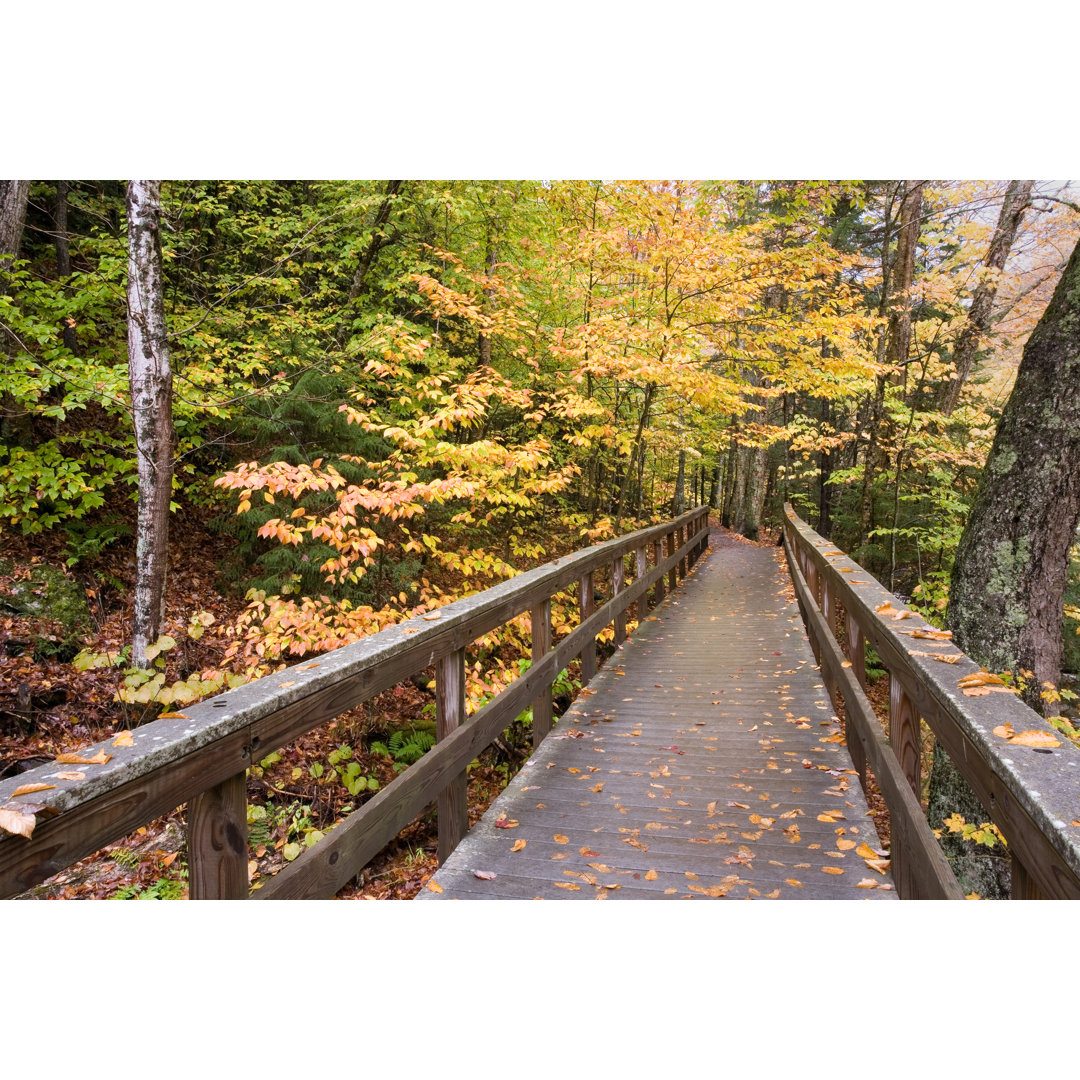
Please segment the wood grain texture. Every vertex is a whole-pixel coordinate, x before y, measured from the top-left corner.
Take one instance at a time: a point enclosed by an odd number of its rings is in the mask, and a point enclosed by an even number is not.
[[[625,566],[624,557],[620,556],[612,564],[612,582],[613,600],[625,588]],[[616,647],[622,646],[626,639],[626,612],[624,607],[615,614],[613,622],[614,642]]]
[[[531,656],[533,666],[537,665],[546,655],[550,649],[552,636],[550,599],[546,599],[531,610],[532,651]],[[549,682],[532,701],[532,739],[534,749],[551,730],[553,714],[552,686]]]
[[[247,899],[249,894],[248,869],[246,774],[241,772],[195,797],[188,807],[187,836],[190,899],[231,900]]]
[[[465,718],[465,650],[458,650],[439,661],[436,668],[436,738],[440,742],[456,731]],[[467,802],[467,773],[463,770],[452,777],[438,795],[437,801],[438,827],[438,856],[440,863],[446,860],[465,834],[468,827]]]

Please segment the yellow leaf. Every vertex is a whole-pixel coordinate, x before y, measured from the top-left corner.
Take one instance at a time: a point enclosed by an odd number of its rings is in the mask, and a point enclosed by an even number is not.
[[[189,715],[177,712],[166,712],[158,715],[158,719],[190,719]]]
[[[836,845],[839,850],[846,851],[856,847],[855,841],[841,838],[837,840]]]
[[[560,844],[565,844],[569,842],[568,838],[564,835],[560,834],[554,834],[553,838],[555,843]]]
[[[802,883],[795,879],[789,879],[785,879],[786,883],[791,886],[800,888],[804,887]]]
[[[694,880],[698,880],[698,875],[692,872],[688,871],[684,875],[689,879]]]
[[[556,882],[552,883],[557,887],[575,891],[580,891],[581,886],[577,884],[569,882]]]
[[[878,853],[871,848],[868,844],[864,842],[857,847],[856,854],[865,859],[875,859],[879,857]]]
[[[649,869],[644,876],[645,880],[650,881],[658,880],[658,872],[654,869]]]
[[[519,839],[514,842],[511,848],[511,852],[515,852],[523,850],[526,846],[527,841],[523,839]]]
[[[133,745],[133,739],[131,731],[124,731],[117,734],[111,745],[115,747],[129,747]]]
[[[839,867],[829,866],[821,867],[822,872],[832,875],[840,875],[844,873],[843,869]]]
[[[60,771],[52,775],[58,778],[70,781],[81,781],[85,779],[85,773],[74,771]]]

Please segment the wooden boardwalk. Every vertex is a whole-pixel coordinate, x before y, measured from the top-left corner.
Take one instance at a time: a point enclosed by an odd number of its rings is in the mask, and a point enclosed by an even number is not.
[[[880,846],[877,834],[800,620],[777,549],[758,547],[713,531],[711,553],[604,666],[498,799],[436,874],[420,899],[700,899],[705,898],[894,899],[891,878],[867,864]]]

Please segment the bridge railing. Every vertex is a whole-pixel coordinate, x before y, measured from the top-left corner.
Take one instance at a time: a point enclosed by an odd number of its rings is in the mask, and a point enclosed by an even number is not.
[[[699,506],[670,521],[584,549],[414,619],[186,708],[178,718],[157,720],[135,729],[130,747],[109,740],[88,748],[80,756],[108,760],[76,766],[86,777],[78,781],[57,774],[72,766],[47,765],[0,782],[0,805],[21,800],[13,792],[26,785],[52,785],[31,795],[42,806],[31,838],[0,831],[0,898],[19,894],[93,852],[186,803],[189,895],[192,899],[330,898],[433,802],[437,805],[440,862],[467,832],[466,771],[469,764],[531,703],[534,743],[551,731],[553,684],[561,670],[580,655],[584,684],[596,673],[596,635],[613,623],[616,646],[626,639],[627,607],[638,602],[639,615],[663,599],[666,580],[672,590],[707,546],[707,509]],[[249,890],[245,770],[261,758],[433,664],[436,671],[436,746],[255,892]],[[528,671],[472,716],[465,709],[465,652],[470,643],[527,611],[532,622],[532,664]],[[575,585],[581,610],[580,624],[564,638],[552,640],[551,597]],[[602,572],[610,583],[611,597],[597,607],[595,587]],[[632,580],[628,580],[627,561],[633,559]]]
[[[829,542],[817,534],[786,504],[785,549],[804,621],[826,686],[834,702],[844,702],[848,748],[863,779],[868,761],[889,808],[892,834],[892,870],[901,898],[962,899],[962,892],[926,821],[919,799],[923,766],[920,717],[925,720],[1006,840],[1011,859],[1013,899],[1080,899],[1080,750],[1064,739],[1055,746],[1032,746],[1009,740],[1004,733],[1043,732],[1045,744],[1057,743],[1056,735],[1044,719],[1008,692],[966,696],[958,684],[982,669]],[[867,641],[881,658],[890,678],[889,734],[887,739],[867,697],[864,646]],[[845,623],[842,636],[837,633],[841,607]]]

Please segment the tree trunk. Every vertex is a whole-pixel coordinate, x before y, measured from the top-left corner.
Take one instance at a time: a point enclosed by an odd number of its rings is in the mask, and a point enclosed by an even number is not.
[[[146,650],[161,634],[164,612],[169,515],[172,486],[174,435],[172,416],[172,381],[164,310],[160,229],[160,181],[129,181],[127,199],[128,223],[128,338],[129,372],[138,469],[138,504],[135,599],[133,625],[133,662],[136,667],[148,667]]]
[[[67,279],[72,273],[68,235],[68,226],[67,222],[68,204],[67,194],[68,188],[67,181],[59,180],[56,183],[56,197],[52,214],[54,227],[54,242],[57,259],[57,274],[59,279]],[[62,334],[65,347],[73,354],[77,355],[77,342],[74,322],[69,318],[65,317],[62,328]]]
[[[1016,236],[1024,212],[1030,206],[1034,180],[1011,180],[1002,205],[999,219],[985,261],[985,267],[992,272],[985,276],[975,290],[965,324],[957,343],[953,356],[956,372],[948,388],[943,411],[947,417],[957,406],[962,388],[973,368],[980,340],[989,328],[994,300],[998,289],[998,274],[1003,268]]]
[[[0,182],[0,275],[9,268],[19,255],[31,182],[10,180]],[[4,393],[0,398],[0,440],[10,445],[29,446],[33,444],[33,428],[31,415],[11,393]],[[19,345],[10,333],[3,333],[2,353],[10,358]],[[0,297],[7,293],[7,282],[0,276]]]
[[[14,259],[18,258],[22,237],[31,182],[19,180],[0,181],[0,271],[6,270]],[[5,287],[0,282],[0,290]]]
[[[686,453],[685,449],[680,449],[678,455],[678,465],[672,509],[673,516],[679,516],[685,509],[685,465]]]
[[[350,303],[367,291],[366,279],[375,258],[380,250],[391,242],[382,230],[389,218],[396,197],[400,191],[403,181],[399,180],[389,180],[386,186],[383,199],[377,212],[372,227],[372,237],[357,267],[348,296]]]
[[[976,498],[959,544],[951,580],[948,621],[957,645],[989,670],[1019,673],[1027,683],[1023,699],[1035,710],[1052,712],[1039,696],[1044,683],[1059,685],[1062,650],[1062,605],[1068,570],[1068,553],[1080,519],[1080,309],[1080,247],[1078,243],[1044,315],[1026,343],[1013,392],[1004,409]],[[945,754],[935,751],[931,788],[931,825],[937,825],[951,812],[985,815]],[[975,887],[982,895],[994,895],[989,884],[982,879]]]

